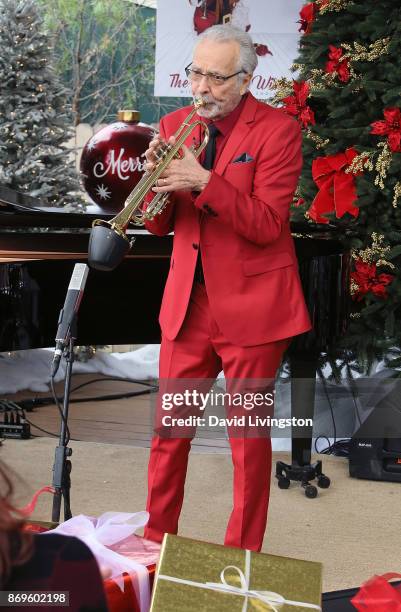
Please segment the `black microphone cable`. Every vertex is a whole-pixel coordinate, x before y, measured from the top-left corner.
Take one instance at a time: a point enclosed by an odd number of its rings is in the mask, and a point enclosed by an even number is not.
[[[37,425],[26,417],[26,411],[30,412],[35,408],[43,406],[55,404],[58,408],[61,418],[63,419],[61,404],[63,400],[62,396],[58,397],[54,388],[54,380],[51,385],[52,391],[52,397],[39,397],[30,399],[20,400],[17,402],[8,399],[0,400],[0,410],[12,410],[19,411],[28,424],[42,432],[53,437],[58,437],[59,434],[46,430]],[[114,394],[99,396],[70,399],[70,403],[83,403],[91,401],[104,401],[118,399],[124,399],[141,395],[155,393],[158,391],[158,385],[153,383],[139,380],[114,377],[108,378],[98,378],[87,381],[76,386],[71,389],[71,393],[91,384],[98,382],[122,382],[142,385],[149,388],[132,392],[125,392]],[[68,432],[68,440],[80,441],[79,439],[70,437],[70,433],[68,429],[68,425],[65,423],[67,434]]]
[[[328,391],[327,383],[320,366],[317,371],[321,380],[326,398],[329,406],[333,425],[333,434],[334,442],[331,443],[328,437],[324,435],[319,435],[315,440],[314,444],[315,452],[319,454],[334,455],[344,457],[348,457],[349,453],[349,439],[337,439],[337,430],[333,407]],[[318,441],[322,439],[327,440],[327,446],[319,451],[317,445]],[[354,394],[353,396],[355,401]]]
[[[76,391],[84,387],[92,384],[96,382],[122,382],[142,385],[149,388],[131,392],[123,392],[119,393],[70,399],[70,403],[83,403],[93,401],[105,401],[119,399],[123,399],[154,393],[156,393],[159,389],[158,385],[156,384],[138,380],[115,377],[108,378],[98,378],[82,383],[71,389],[71,394]],[[54,395],[51,397],[40,397],[21,400],[18,402],[20,406],[29,411],[37,407],[44,406],[56,403]],[[57,401],[62,402],[63,400],[63,396],[59,396]]]

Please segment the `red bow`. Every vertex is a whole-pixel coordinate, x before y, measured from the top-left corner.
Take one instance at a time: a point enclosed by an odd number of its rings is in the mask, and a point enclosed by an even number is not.
[[[393,573],[388,573],[381,576],[375,576],[361,586],[361,588],[351,601],[352,604],[357,610],[365,612],[401,612],[401,592],[400,587],[394,587],[388,581],[395,578],[401,578],[401,574]]]
[[[371,134],[387,135],[390,148],[393,152],[401,152],[401,109],[394,107],[396,108],[386,108],[383,113],[385,118],[384,120],[377,121],[372,123]]]
[[[370,291],[377,297],[385,299],[387,296],[387,287],[394,279],[393,275],[383,273],[379,274],[377,272],[377,265],[374,263],[370,264],[358,259],[355,263],[355,271],[351,273],[351,279],[358,287],[358,288],[353,295],[353,298],[359,301]]]
[[[307,82],[299,82],[293,81],[293,85],[294,95],[285,97],[282,102],[285,104],[285,112],[298,118],[303,127],[307,127],[308,124],[315,124],[315,120],[314,113],[310,107],[306,103],[309,93],[309,86]]]
[[[355,149],[349,148],[345,152],[329,156],[317,158],[312,163],[312,175],[315,182],[320,189],[313,202],[308,212],[309,217],[316,222],[323,223],[329,223],[329,220],[321,215],[325,213],[335,212],[337,218],[341,218],[347,212],[356,218],[359,213],[359,208],[353,205],[357,198],[354,176],[352,173],[344,173],[346,169],[358,153]]]
[[[343,58],[343,52],[342,48],[337,48],[331,44],[329,47],[329,61],[327,61],[325,68],[327,73],[331,73],[336,72],[339,78],[342,82],[348,82],[350,78],[349,63],[348,58]]]

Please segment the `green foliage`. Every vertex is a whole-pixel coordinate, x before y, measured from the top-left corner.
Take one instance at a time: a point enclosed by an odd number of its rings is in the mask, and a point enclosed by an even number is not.
[[[383,357],[392,347],[401,347],[401,198],[394,204],[397,183],[401,182],[401,152],[390,152],[385,170],[381,172],[382,186],[377,178],[381,171],[377,166],[382,149],[378,144],[387,142],[387,136],[371,134],[371,123],[384,120],[383,111],[387,108],[401,108],[401,4],[393,0],[355,0],[339,11],[318,11],[310,32],[302,36],[299,55],[295,64],[298,70],[297,81],[307,81],[312,89],[307,103],[315,113],[316,125],[311,127],[312,138],[305,133],[303,148],[305,164],[299,187],[299,195],[306,201],[303,206],[294,208],[293,219],[302,220],[319,190],[312,177],[312,164],[317,158],[342,153],[351,147],[370,156],[371,168],[363,167],[363,173],[354,174],[358,198],[355,203],[359,208],[359,216],[355,219],[348,215],[339,220],[333,214],[327,215],[331,223],[343,229],[343,240],[346,246],[362,252],[363,260],[377,265],[377,274],[394,274],[394,281],[387,287],[388,296],[376,296],[370,291],[361,296],[362,300],[353,302],[353,312],[347,336],[342,341],[342,347],[352,351],[352,356],[368,367],[374,359]],[[327,75],[326,66],[329,56],[329,45],[343,49],[343,54],[348,54],[351,76],[348,82],[342,82],[337,74]],[[382,39],[389,39],[388,51],[368,58],[367,53],[380,47]],[[373,233],[382,237],[381,247],[390,247],[385,251],[371,251]],[[316,147],[316,138],[330,141],[324,146]],[[358,56],[361,46],[365,47],[366,53]],[[394,265],[385,265],[385,260]]]
[[[79,204],[79,185],[73,162],[69,158],[69,153],[64,144],[72,134],[67,127],[71,122],[70,110],[67,102],[69,93],[56,76],[52,64],[52,44],[44,31],[41,18],[34,0],[0,0],[0,80],[1,84],[0,99],[0,182],[12,188],[46,200],[49,205],[61,206],[71,204]]]
[[[155,43],[155,11],[124,0],[44,0],[36,0],[42,5],[47,26],[54,36],[57,61],[57,70],[66,86],[73,91],[72,104],[75,125],[81,122],[87,122],[93,125],[97,123],[108,123],[114,120],[119,109],[134,108],[141,112],[141,119],[146,122],[158,121],[161,115],[170,109],[171,101],[163,102],[153,96]]]

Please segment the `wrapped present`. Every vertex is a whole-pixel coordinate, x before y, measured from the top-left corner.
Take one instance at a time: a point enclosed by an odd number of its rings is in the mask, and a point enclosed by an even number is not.
[[[124,605],[132,604],[129,609],[144,612],[148,612],[150,603],[150,583],[148,566],[154,565],[157,561],[159,556],[160,545],[135,536],[135,531],[146,525],[150,514],[146,512],[131,513],[108,512],[96,518],[79,515],[72,518],[53,529],[51,533],[74,536],[82,540],[89,547],[96,558],[100,567],[108,568],[111,574],[105,585],[108,597],[115,601],[117,592],[115,586],[124,595],[120,596],[119,606],[112,604],[112,608],[121,610]],[[114,585],[109,581],[114,581]]]
[[[389,581],[393,579],[401,579],[401,574],[393,573],[387,573],[380,576],[375,576],[362,585],[359,591],[351,600],[352,605],[358,610],[368,612],[401,612],[401,585],[393,586]]]
[[[58,526],[58,523],[54,522],[36,521],[32,521],[28,520],[30,521],[25,522],[23,526],[23,530],[33,533],[43,533],[53,529]]]
[[[111,549],[119,554],[136,560],[147,568],[149,579],[149,584],[150,592],[152,589],[156,566],[160,553],[161,545],[136,535],[133,535],[111,546]],[[139,586],[136,574],[131,574],[123,573],[124,585],[123,592],[113,579],[104,580],[105,590],[110,612],[140,612],[141,608],[138,599]]]
[[[121,556],[133,559],[147,568],[149,579],[149,589],[152,590],[156,566],[160,553],[161,545],[134,534],[111,545],[110,549]],[[105,592],[110,612],[141,612],[141,606],[138,598],[139,588],[139,583],[137,575],[134,571],[130,573],[123,572],[121,577],[123,581],[123,589],[118,585],[114,579],[108,579],[104,581]],[[30,521],[25,524],[24,529],[33,533],[43,533],[58,526],[57,523],[37,521]]]
[[[230,612],[305,612],[305,610],[321,610],[321,597],[322,565],[318,563],[282,557],[198,541],[165,533],[155,577],[151,606],[151,612],[188,612],[188,610]]]

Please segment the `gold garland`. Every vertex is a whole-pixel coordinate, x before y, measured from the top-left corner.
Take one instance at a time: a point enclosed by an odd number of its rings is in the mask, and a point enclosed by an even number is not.
[[[389,45],[392,38],[388,37],[382,39],[378,39],[366,47],[355,41],[352,45],[343,42],[341,46],[347,53],[342,57],[348,57],[352,61],[366,61],[371,62],[376,60],[383,55],[387,54],[389,51]]]
[[[320,69],[312,69],[309,77],[306,81],[309,86],[309,92],[308,97],[310,97],[314,91],[321,91],[327,88],[327,86],[338,86],[336,75],[327,73]],[[275,92],[274,98],[270,99],[270,103],[277,106],[286,96],[294,95],[293,84],[293,80],[282,77],[274,80],[269,89]],[[300,71],[302,65],[294,63],[291,67],[290,71],[295,72]],[[301,73],[300,77],[301,81],[303,77]]]
[[[377,146],[382,149],[378,157],[376,162],[375,169],[377,173],[374,184],[379,187],[383,190],[385,188],[384,181],[387,176],[387,172],[391,164],[392,160],[392,154],[389,147],[387,140],[386,142],[379,142]]]
[[[373,159],[377,153],[373,151],[369,152],[365,151],[356,156],[345,171],[347,173],[357,174],[364,171],[364,169],[371,171],[376,170],[377,174],[375,178],[374,184],[382,190],[385,188],[384,182],[387,176],[388,170],[392,162],[392,153],[387,142],[380,142],[377,146],[382,149],[374,165]],[[394,188],[394,195],[392,203],[393,207],[397,208],[398,201],[401,197],[401,182],[397,182]]]
[[[352,0],[316,0],[316,3],[319,7],[319,11],[322,15],[327,12],[334,11],[338,12],[342,10],[348,6],[353,3]]]
[[[293,87],[293,81],[284,77],[275,79],[268,89],[275,91],[274,97],[268,101],[274,106],[278,106],[284,98],[294,94]]]
[[[296,201],[300,198],[302,198],[302,195],[300,186],[298,185],[296,188],[294,195],[293,200]]]
[[[359,285],[352,279],[351,278],[350,285],[350,292],[351,296],[356,294],[359,290]]]
[[[330,142],[330,141],[327,137],[325,140],[315,133],[309,128],[308,128],[305,133],[306,137],[314,142],[315,144],[316,149],[320,149],[326,147]]]
[[[357,174],[364,171],[364,169],[371,171],[373,171],[374,167],[372,159],[373,155],[374,157],[374,152],[368,152],[364,151],[355,157],[346,169],[344,173],[350,173]]]
[[[392,203],[394,208],[397,208],[398,200],[399,199],[401,198],[401,182],[397,182],[394,188],[394,194],[393,203]]]
[[[395,265],[385,259],[391,249],[391,246],[383,244],[385,237],[384,235],[373,232],[372,235],[372,245],[362,250],[353,249],[351,252],[353,259],[361,259],[365,263],[371,264],[374,263],[378,266],[386,266],[392,269],[395,269]]]
[[[300,72],[300,76],[305,79],[310,87],[310,94],[314,91],[321,91],[331,86],[335,86],[339,87],[340,85],[337,80],[337,76],[336,73],[327,73],[321,69],[313,68],[311,69],[308,77],[304,76],[302,69],[303,69],[303,65],[298,63],[294,63],[290,69],[293,72]]]
[[[371,62],[377,60],[383,55],[388,54],[391,37],[386,37],[375,41],[368,46],[364,46],[357,42],[353,42],[353,46],[347,43],[340,43],[340,47],[344,49],[345,53],[341,58],[350,60],[348,65],[351,79],[358,82],[356,82],[354,91],[359,91],[362,87],[362,77],[353,69],[352,62],[361,61],[367,61]],[[308,77],[302,76],[308,82],[311,92],[316,91],[323,90],[328,87],[341,87],[342,83],[338,83],[337,72],[327,73],[323,69],[312,68]],[[303,65],[296,62],[291,66],[291,71],[295,72],[299,71],[302,75],[303,69]],[[290,91],[286,82],[285,85],[285,91]],[[281,79],[282,85],[286,79]]]

